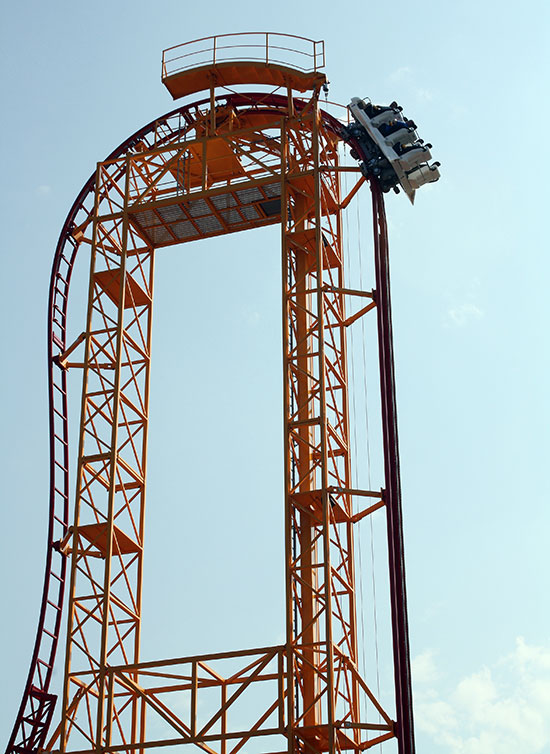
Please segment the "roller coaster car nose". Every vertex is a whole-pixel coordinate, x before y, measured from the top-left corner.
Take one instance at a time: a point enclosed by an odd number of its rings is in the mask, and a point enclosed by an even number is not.
[[[425,164],[419,166],[407,174],[408,181],[413,189],[417,189],[426,184],[437,181],[440,177],[439,166],[441,164],[436,162],[431,165]]]

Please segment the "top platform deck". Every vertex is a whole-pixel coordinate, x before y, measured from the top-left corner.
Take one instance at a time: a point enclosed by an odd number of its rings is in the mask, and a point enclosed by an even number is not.
[[[324,42],[311,40],[300,37],[275,33],[259,33],[251,32],[204,38],[170,48],[163,52],[162,71],[162,81],[174,99],[208,89],[214,80],[216,86],[231,86],[239,84],[263,84],[271,86],[287,86],[302,92],[320,87],[326,80],[326,75],[320,70],[325,64]]]

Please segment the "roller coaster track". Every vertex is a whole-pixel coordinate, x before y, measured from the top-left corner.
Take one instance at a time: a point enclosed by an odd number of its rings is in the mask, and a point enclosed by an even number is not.
[[[95,180],[95,172],[84,185],[67,216],[56,247],[51,274],[48,308],[48,368],[49,392],[50,472],[49,517],[44,585],[36,639],[29,672],[17,718],[6,750],[6,754],[29,754],[40,751],[45,745],[57,698],[50,688],[61,623],[66,577],[66,557],[59,547],[69,528],[69,460],[67,374],[64,359],[67,349],[67,314],[70,283],[82,235],[78,230],[88,224],[93,213]],[[389,286],[388,248],[383,196],[376,182],[371,181],[374,227],[381,379],[388,517],[388,532],[397,714],[402,730],[400,739],[411,742],[399,751],[413,752],[412,709],[402,534],[401,510]],[[136,132],[112,152],[107,159],[116,159],[135,153],[138,149],[159,147],[176,137],[182,124],[190,124],[201,107],[211,105],[210,100],[204,99],[182,106],[153,121]],[[288,104],[287,96],[252,92],[218,96],[215,100],[216,106],[231,106],[241,112],[251,109],[269,114],[286,111]],[[361,153],[361,147],[336,118],[321,110],[324,126]],[[294,99],[294,108],[297,113],[305,105],[301,99]]]

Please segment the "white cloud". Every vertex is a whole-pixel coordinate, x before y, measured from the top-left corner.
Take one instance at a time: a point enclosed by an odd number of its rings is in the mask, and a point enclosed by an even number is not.
[[[432,683],[439,678],[439,673],[436,666],[435,659],[435,652],[429,648],[413,659],[412,664],[412,674],[415,682],[423,684]]]
[[[254,327],[258,326],[262,318],[260,312],[249,308],[244,308],[242,311],[242,317],[245,322],[250,326]]]
[[[470,321],[480,319],[484,313],[478,306],[471,302],[466,302],[448,310],[448,315],[453,324],[458,326],[462,326],[466,324]]]
[[[52,193],[52,189],[50,185],[39,185],[36,190],[37,194],[41,196],[48,196]]]
[[[409,80],[412,76],[412,68],[404,66],[395,70],[388,75],[388,79],[392,82],[396,82],[400,81]]]
[[[414,97],[417,102],[423,103],[433,100],[433,95],[432,91],[424,86],[416,86],[415,75],[414,70],[407,66],[402,66],[391,72],[387,77],[388,82],[392,85],[399,85],[410,96]],[[409,100],[407,104],[406,110],[408,117],[414,118],[409,111],[412,104]]]
[[[460,303],[454,302],[447,311],[446,324],[451,324],[455,326],[463,326],[475,320],[481,319],[484,315],[484,311],[475,303],[481,286],[480,280],[476,277],[470,281],[466,291],[462,295],[463,299]],[[451,298],[450,294],[447,295]]]
[[[417,88],[415,91],[418,100],[424,102],[431,101],[433,98],[433,94],[429,89],[423,88]]]
[[[550,748],[550,647],[528,646],[522,638],[518,638],[514,651],[490,668],[486,667],[463,678],[445,694],[434,687],[438,676],[434,652],[427,650],[413,660],[413,676],[415,683],[415,705],[416,723],[419,733],[423,733],[441,747],[441,751],[450,754],[549,754]]]

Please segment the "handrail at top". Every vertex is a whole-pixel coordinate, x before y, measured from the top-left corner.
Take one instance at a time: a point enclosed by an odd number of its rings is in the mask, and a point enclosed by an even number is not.
[[[315,41],[308,38],[297,35],[278,32],[239,32],[237,33],[230,33],[222,34],[200,38],[176,45],[165,49],[164,52],[165,53],[183,46],[200,42],[228,37],[236,37],[258,35],[279,36],[301,40],[318,44],[324,40]]]
[[[296,35],[277,32],[244,32],[233,34],[224,34],[197,39],[164,49],[162,57],[162,80],[173,74],[196,67],[232,62],[261,62],[265,64],[284,65],[307,73],[316,72],[325,66],[325,57],[324,40],[317,41]],[[179,61],[190,59],[186,65],[174,65]],[[279,57],[273,57],[273,51],[279,51]],[[169,56],[176,49],[180,54]],[[193,49],[192,45],[201,45],[199,49]],[[235,44],[226,44],[230,40],[234,40]],[[227,54],[231,50],[235,50],[235,54]],[[252,54],[252,51],[258,51],[257,55]],[[301,66],[297,61],[306,63]],[[300,45],[292,40],[300,41]],[[247,40],[240,41],[243,37]],[[283,40],[288,40],[286,45]]]

